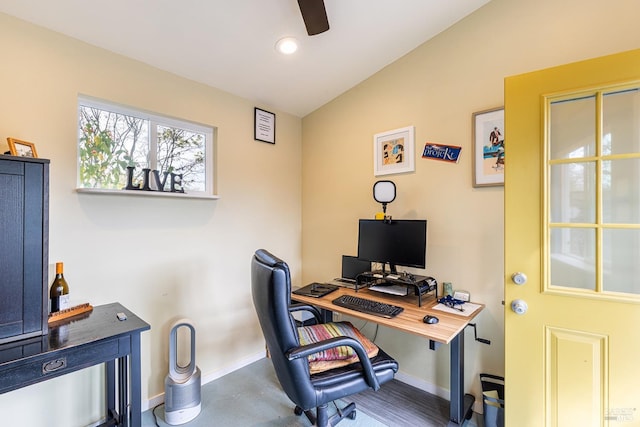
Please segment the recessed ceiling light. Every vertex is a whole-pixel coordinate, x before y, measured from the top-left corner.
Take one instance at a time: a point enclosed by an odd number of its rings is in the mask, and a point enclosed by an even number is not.
[[[291,54],[296,51],[298,47],[297,40],[292,37],[285,37],[279,40],[278,40],[275,46],[277,51],[283,54]]]

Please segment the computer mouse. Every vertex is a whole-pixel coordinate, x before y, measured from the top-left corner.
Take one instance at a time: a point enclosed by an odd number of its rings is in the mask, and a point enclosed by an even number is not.
[[[439,322],[439,319],[435,316],[430,315],[426,315],[423,319],[423,322],[429,324],[435,324]]]

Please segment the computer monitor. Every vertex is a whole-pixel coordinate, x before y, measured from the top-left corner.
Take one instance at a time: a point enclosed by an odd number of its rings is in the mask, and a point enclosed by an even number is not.
[[[392,273],[397,273],[396,266],[401,266],[421,268],[426,268],[426,242],[427,220],[384,220],[362,219],[359,222],[358,247],[358,257],[373,262],[383,263],[383,271],[385,264],[389,264]]]
[[[367,260],[364,260],[354,256],[342,255],[342,262],[341,277],[342,279],[351,280],[355,283],[358,276],[363,273],[371,271],[371,262]]]

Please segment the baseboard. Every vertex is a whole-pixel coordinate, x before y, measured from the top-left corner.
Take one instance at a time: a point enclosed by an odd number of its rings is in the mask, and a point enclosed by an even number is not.
[[[395,379],[399,381],[419,389],[428,393],[442,398],[450,401],[450,391],[434,384],[424,380],[407,374],[400,371],[395,374]]]
[[[226,366],[222,369],[203,375],[201,379],[203,385],[244,367],[265,358],[265,354],[264,351],[240,360],[236,363],[232,365]],[[141,404],[143,412],[156,407],[164,402],[164,392],[145,400]]]
[[[406,384],[414,387],[431,394],[450,401],[450,391],[424,380],[399,371],[395,376],[395,379]],[[482,402],[476,395],[476,399],[473,405],[473,412],[480,414],[483,413]]]
[[[450,391],[446,389],[424,380],[399,371],[395,376],[395,379],[406,384],[447,400],[450,400]],[[202,383],[203,385],[260,360],[266,357],[263,351],[241,360],[234,364],[224,367],[224,368],[202,376]],[[142,402],[142,408],[143,412],[155,407],[164,402],[164,392]],[[474,402],[473,411],[480,414],[482,413],[482,401],[476,397],[476,401]]]

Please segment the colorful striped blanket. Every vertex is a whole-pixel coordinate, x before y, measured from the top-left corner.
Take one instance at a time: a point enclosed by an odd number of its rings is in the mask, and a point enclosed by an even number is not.
[[[345,336],[354,338],[360,342],[367,352],[370,359],[378,354],[378,347],[349,322],[331,322],[329,323],[299,327],[298,332],[301,345],[306,345],[326,340],[334,337]],[[357,355],[351,347],[345,346],[340,346],[312,354],[308,357],[311,374],[334,368],[347,365],[358,361]]]

